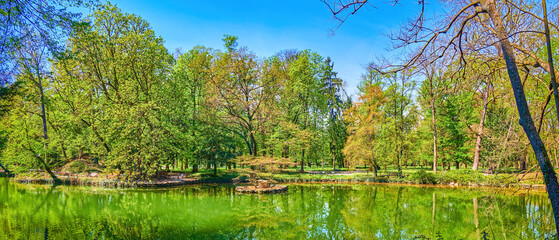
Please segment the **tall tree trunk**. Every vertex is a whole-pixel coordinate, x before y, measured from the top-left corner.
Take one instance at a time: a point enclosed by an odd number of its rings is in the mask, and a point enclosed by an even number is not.
[[[333,161],[332,159],[333,163],[333,171],[337,170],[336,169],[335,167],[336,163],[336,157],[337,156],[333,155]]]
[[[543,175],[547,190],[554,214],[556,230],[559,234],[559,186],[555,172],[549,159],[547,151],[538,133],[529,110],[522,83],[517,67],[513,49],[508,39],[508,34],[503,24],[500,12],[497,10],[495,0],[482,0],[483,7],[488,13],[495,28],[499,43],[503,53],[503,57],[506,63],[508,73],[513,90],[520,119],[519,121],[529,140],[533,149]]]
[[[542,0],[542,4],[544,16],[543,21],[544,19],[545,32],[547,49],[548,61],[549,65],[550,81],[553,88],[553,92],[555,101],[556,115],[559,122],[559,99],[556,80],[556,76],[554,67],[553,56],[549,26],[548,17],[547,13],[546,0]],[[559,164],[557,157],[557,150],[555,147],[555,156],[556,168]]]
[[[436,172],[437,172],[437,135],[436,118],[435,113],[436,115],[435,102],[434,95],[432,91],[432,82],[431,85],[431,108],[432,118],[433,138],[433,171]]]
[[[216,176],[217,176],[217,164],[215,160],[214,161],[213,165],[214,167],[213,171],[214,169],[213,173],[214,171],[213,175]]]
[[[254,134],[252,130],[251,129],[249,136],[250,136],[250,140],[252,145],[252,156],[257,156],[258,149],[257,146],[257,142],[256,142]]]
[[[300,172],[304,172],[304,162],[305,154],[305,150],[303,147],[302,152],[300,164]]]
[[[527,151],[525,148],[522,152],[518,166],[519,170],[521,171],[526,170],[526,166],[528,155],[527,156]]]
[[[289,156],[289,146],[285,145],[284,145],[282,149],[282,158],[288,158]]]
[[[556,116],[559,122],[559,100],[556,78],[553,60],[553,56],[549,26],[548,19],[546,4],[546,0],[542,0],[542,4],[544,16],[544,22],[546,41],[547,49],[547,53],[549,66],[550,80],[553,88],[554,98],[555,100]]]
[[[39,156],[36,157],[41,161],[39,161],[43,166],[45,170],[50,175],[54,182],[56,184],[61,182],[57,177],[51,170],[48,164],[47,154],[47,150],[48,146],[47,141],[48,137],[47,132],[47,123],[45,106],[44,101],[44,93],[42,85],[42,80],[40,76],[41,75],[37,75],[38,77],[38,83],[40,94],[41,107],[41,111],[42,115],[41,116],[42,120],[44,147],[45,154],[44,155],[44,159],[43,159]],[[38,71],[37,70],[37,74],[40,74]]]
[[[402,150],[399,150],[397,156],[397,168],[398,172],[397,172],[399,177],[402,177],[402,170],[400,162],[401,163],[402,154]]]
[[[472,169],[477,171],[478,170],[480,155],[482,139],[484,124],[486,116],[487,110],[488,101],[489,89],[489,85],[486,85],[482,95],[483,100],[482,113],[480,117],[480,123],[478,129],[475,147],[474,157]]]

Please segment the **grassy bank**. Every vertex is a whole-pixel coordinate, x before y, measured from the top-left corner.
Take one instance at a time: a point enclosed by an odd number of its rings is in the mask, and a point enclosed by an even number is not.
[[[303,182],[312,183],[332,182],[343,183],[378,183],[411,184],[443,185],[460,186],[518,187],[543,187],[543,181],[537,172],[529,173],[514,173],[486,174],[468,169],[439,172],[426,171],[421,169],[408,169],[403,172],[402,176],[398,176],[395,171],[388,171],[380,173],[376,177],[371,173],[364,171],[350,171],[346,170],[330,171],[319,171],[313,170],[302,173],[295,169],[288,169],[278,173],[259,173],[257,178],[268,179],[284,183],[299,183]],[[193,184],[216,183],[248,183],[248,178],[235,169],[231,170],[220,169],[217,175],[213,176],[213,170],[203,170],[196,173],[185,171],[173,171],[158,179],[131,181],[114,175],[98,173],[62,174],[57,175],[64,185],[81,185],[105,187],[120,187],[124,188],[145,187],[168,187]],[[14,180],[21,183],[52,184],[52,179],[43,172],[30,172],[16,175]]]
[[[279,182],[364,182],[387,183],[418,184],[441,185],[474,186],[490,186],[494,187],[511,186],[518,184],[529,185],[536,185],[540,182],[520,182],[517,174],[509,174],[487,175],[469,170],[463,170],[435,173],[422,170],[412,172],[404,173],[401,177],[394,173],[379,175],[375,177],[370,173],[359,173],[345,174],[342,172],[335,174],[315,174],[285,173],[270,175],[268,177]]]

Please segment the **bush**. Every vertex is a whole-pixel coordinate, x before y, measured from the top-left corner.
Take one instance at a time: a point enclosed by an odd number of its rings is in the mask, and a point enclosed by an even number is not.
[[[410,177],[413,182],[421,184],[436,184],[437,182],[437,177],[431,172],[427,172],[423,170],[419,170],[419,171],[412,173]]]
[[[455,170],[442,173],[440,176],[439,182],[443,184],[447,184],[452,182],[466,185],[470,183],[477,183],[475,184],[482,182],[484,178],[484,176],[478,172],[474,171],[470,169],[463,169],[459,170]]]

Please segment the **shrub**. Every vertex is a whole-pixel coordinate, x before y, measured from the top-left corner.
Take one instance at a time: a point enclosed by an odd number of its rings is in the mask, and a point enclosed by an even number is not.
[[[445,184],[452,183],[450,182],[458,183],[466,185],[470,183],[479,183],[483,181],[484,177],[483,175],[478,172],[474,171],[470,169],[462,169],[460,170],[455,170],[446,172],[441,174],[440,177],[439,182]]]
[[[427,172],[423,170],[419,170],[419,171],[413,173],[410,177],[413,182],[421,184],[436,184],[437,182],[437,177],[431,172]]]

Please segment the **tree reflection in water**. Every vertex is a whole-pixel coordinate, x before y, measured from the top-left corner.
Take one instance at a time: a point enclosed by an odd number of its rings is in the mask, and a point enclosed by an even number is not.
[[[553,230],[553,218],[547,197],[543,194],[498,194],[493,191],[372,185],[290,185],[289,193],[269,195],[247,195],[237,194],[232,186],[186,187],[156,190],[116,190],[80,187],[21,185],[9,183],[0,179],[0,239],[175,239],[179,238],[200,239],[358,239],[467,239],[484,239],[484,235],[490,239],[537,239],[550,237]]]

